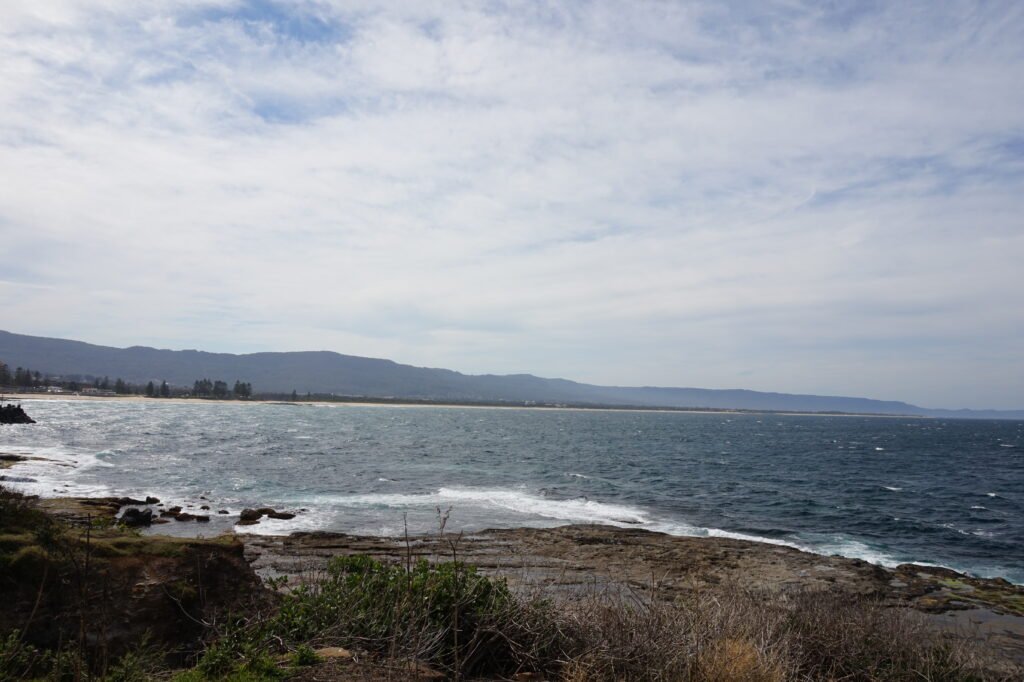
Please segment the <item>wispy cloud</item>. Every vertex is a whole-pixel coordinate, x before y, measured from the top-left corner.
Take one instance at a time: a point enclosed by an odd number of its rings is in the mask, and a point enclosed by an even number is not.
[[[6,2],[0,10],[0,280],[27,285],[0,304],[5,329],[120,345],[139,343],[233,351],[325,348],[471,372],[524,371],[602,383],[680,385],[855,394],[948,406],[1024,407],[1024,360],[1016,349],[1024,335],[1024,212],[1024,46],[1024,8],[1013,2],[907,3],[719,2],[437,3],[309,2],[68,2]]]

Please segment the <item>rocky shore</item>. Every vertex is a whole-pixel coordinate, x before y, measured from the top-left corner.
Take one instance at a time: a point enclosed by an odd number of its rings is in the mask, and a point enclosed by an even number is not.
[[[503,577],[514,590],[537,590],[569,601],[599,592],[625,595],[638,594],[669,602],[739,590],[770,602],[814,594],[874,599],[888,608],[911,610],[924,614],[937,637],[954,630],[972,637],[980,647],[1010,665],[1024,665],[1024,587],[1001,579],[974,578],[945,568],[908,564],[889,569],[856,559],[813,554],[784,546],[716,537],[681,537],[636,529],[591,525],[487,530],[468,534],[441,534],[403,538],[357,536],[327,532],[297,532],[286,536],[246,535],[245,525],[283,512],[261,507],[224,517],[236,530],[206,541],[148,535],[132,540],[109,538],[103,585],[122,584],[121,622],[105,612],[110,630],[118,632],[118,647],[125,647],[135,632],[157,626],[160,636],[173,643],[174,612],[181,609],[181,598],[166,600],[169,588],[193,599],[194,620],[200,611],[246,600],[261,592],[258,579],[287,577],[289,587],[318,578],[333,557],[362,554],[390,563],[458,561],[473,564],[484,574]],[[177,507],[164,508],[156,498],[53,498],[37,500],[39,510],[83,528],[99,520],[156,522],[199,521]],[[33,591],[14,591],[18,607],[7,626],[13,626],[32,612]],[[61,604],[43,605],[46,618],[55,618]],[[199,633],[189,631],[188,638],[193,642]],[[99,538],[93,534],[93,554]],[[189,573],[199,566],[202,575]]]
[[[409,557],[438,561],[461,560],[475,565],[484,573],[504,576],[511,585],[524,588],[540,586],[567,596],[593,590],[640,590],[668,600],[695,593],[738,588],[771,599],[809,592],[873,597],[890,607],[911,609],[927,614],[938,632],[954,629],[970,635],[1010,659],[1024,663],[1024,587],[1001,579],[976,578],[941,567],[906,564],[890,569],[857,559],[814,554],[783,546],[717,537],[679,537],[644,530],[592,525],[572,525],[546,529],[528,528],[488,530],[472,534],[398,538],[367,537],[325,532],[294,533],[286,537],[242,536],[246,558],[262,577],[290,576],[291,581],[301,581],[304,575],[316,575],[333,556],[363,554],[386,561],[403,562]]]

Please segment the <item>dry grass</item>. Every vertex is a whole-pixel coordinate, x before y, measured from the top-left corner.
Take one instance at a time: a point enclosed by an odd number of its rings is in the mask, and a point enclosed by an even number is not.
[[[677,603],[662,602],[645,594],[615,595],[591,594],[557,610],[570,622],[562,628],[571,635],[565,652],[567,660],[559,675],[567,682],[616,682],[624,680],[715,682],[774,682],[824,680],[877,681],[934,681],[1011,680],[1024,679],[1024,668],[986,657],[975,644],[966,639],[938,635],[920,614],[886,606],[869,598],[845,595],[811,594],[785,598],[752,594],[738,588],[726,588]]]

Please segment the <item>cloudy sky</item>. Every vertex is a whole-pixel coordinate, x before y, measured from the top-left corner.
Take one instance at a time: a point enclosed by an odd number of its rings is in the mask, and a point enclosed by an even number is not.
[[[0,329],[116,346],[140,345],[231,352],[326,349],[472,373],[531,373],[603,384],[739,388],[899,399],[930,407],[1024,408],[1024,2],[901,1],[476,2],[3,0],[0,14]]]

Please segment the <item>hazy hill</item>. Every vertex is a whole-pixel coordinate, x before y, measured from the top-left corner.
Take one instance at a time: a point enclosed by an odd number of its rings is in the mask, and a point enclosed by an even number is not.
[[[501,401],[706,408],[894,414],[913,414],[933,416],[1024,419],[1024,411],[929,410],[900,402],[848,397],[801,395],[737,390],[649,387],[612,387],[589,385],[561,379],[547,379],[529,375],[466,375],[450,370],[415,367],[381,359],[344,355],[327,351],[242,354],[211,353],[194,350],[175,351],[136,346],[124,349],[94,345],[77,341],[29,336],[0,331],[0,361],[54,375],[89,375],[122,379],[135,383],[166,380],[171,385],[190,387],[197,378],[250,381],[255,392],[331,393],[352,396],[410,398],[464,401]]]

